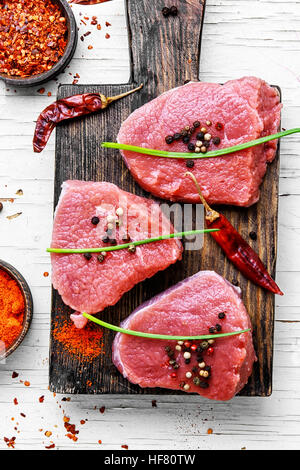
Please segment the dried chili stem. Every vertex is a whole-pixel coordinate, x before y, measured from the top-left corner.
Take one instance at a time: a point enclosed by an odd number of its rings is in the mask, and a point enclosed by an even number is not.
[[[212,222],[217,219],[220,215],[217,211],[213,210],[208,204],[203,195],[199,184],[197,180],[194,175],[190,172],[186,172],[184,176],[189,176],[193,181],[196,187],[201,201],[204,207],[206,212],[206,216],[205,218],[211,222]]]
[[[208,152],[204,154],[197,154],[193,152],[172,152],[154,149],[145,148],[132,145],[110,142],[104,142],[100,145],[104,148],[111,148],[125,150],[148,155],[162,157],[166,158],[183,159],[195,159],[212,158],[222,156],[247,149],[274,140],[296,133],[300,133],[300,127],[280,132],[254,140],[233,146],[213,151]]]
[[[107,105],[113,102],[129,95],[135,92],[140,90],[143,86],[143,84],[139,85],[141,86],[136,87],[136,88],[118,95],[111,97],[107,97],[106,99]]]
[[[200,230],[195,230],[175,233],[163,235],[157,237],[141,240],[133,241],[119,245],[111,246],[107,247],[87,248],[77,249],[69,248],[64,249],[56,248],[48,248],[47,252],[53,253],[70,254],[94,253],[101,252],[107,252],[116,251],[128,248],[131,246],[137,246],[154,242],[158,242],[158,241],[176,238],[180,238],[184,236],[194,235],[198,234],[214,232],[220,229],[202,229]]]
[[[125,329],[121,327],[116,326],[103,321],[85,312],[81,314],[89,320],[101,326],[114,331],[125,334],[135,336],[147,338],[151,339],[172,340],[178,341],[193,340],[202,340],[219,338],[232,336],[237,335],[251,331],[251,328],[226,333],[222,333],[209,335],[187,336],[182,336],[178,335],[174,336],[170,335],[155,334]]]

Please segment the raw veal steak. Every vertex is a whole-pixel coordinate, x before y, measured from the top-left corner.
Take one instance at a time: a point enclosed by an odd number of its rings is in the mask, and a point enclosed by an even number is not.
[[[113,345],[113,362],[122,374],[131,382],[144,387],[159,387],[184,390],[197,393],[211,399],[220,400],[228,400],[241,390],[247,382],[250,375],[255,357],[251,333],[247,332],[236,336],[216,339],[212,346],[213,350],[205,349],[201,352],[194,352],[192,347],[190,364],[186,364],[184,356],[185,345],[180,352],[175,349],[176,342],[141,338],[117,333]],[[132,330],[172,335],[195,336],[209,333],[209,328],[217,324],[221,325],[221,333],[245,329],[251,326],[249,317],[241,299],[239,290],[213,271],[201,271],[191,277],[186,279],[145,303],[137,309],[123,322],[122,326]],[[202,369],[198,365],[204,362],[207,370],[210,366],[210,377],[204,378],[198,374]],[[171,361],[175,359],[180,368],[175,369],[169,365],[169,357],[165,347],[171,348]],[[225,318],[218,318],[221,312],[225,313]],[[186,377],[187,372],[193,373],[191,378]],[[194,384],[195,379],[202,382],[198,385]],[[201,341],[195,341],[190,343],[199,345]]]
[[[114,184],[103,182],[68,181],[63,184],[61,196],[55,212],[54,226],[51,247],[56,248],[89,248],[109,245],[101,240],[106,233],[108,215],[116,217],[116,208],[122,208],[124,212],[122,219],[123,223],[121,227],[116,229],[113,236],[118,244],[123,243],[122,238],[129,233],[132,241],[173,232],[173,227],[161,211],[157,203],[121,190]],[[164,269],[181,258],[182,248],[181,241],[172,239],[137,247],[135,253],[131,253],[126,249],[108,253],[103,262],[99,262],[95,253],[89,261],[81,254],[51,254],[52,264],[52,279],[53,285],[59,292],[64,302],[72,308],[80,312],[95,313],[110,305],[114,305],[124,293],[131,289],[134,285],[152,276],[157,272]],[[93,217],[98,217],[99,221],[95,226],[91,221]]]
[[[247,77],[230,81],[222,85],[211,83],[192,82],[178,88],[172,89],[133,112],[122,125],[118,137],[118,142],[162,150],[188,152],[187,145],[180,140],[168,145],[164,137],[180,132],[187,125],[191,126],[195,121],[200,121],[212,136],[221,138],[221,142],[217,147],[212,143],[208,150],[231,146],[277,132],[280,122],[281,103],[277,91],[262,80],[254,77]],[[196,160],[192,170],[202,187],[204,195],[209,203],[219,203],[243,206],[250,206],[259,199],[259,187],[267,168],[266,164],[274,159],[276,151],[277,141],[271,143],[226,156],[210,159]],[[185,177],[186,165],[185,161],[144,155],[126,151],[121,151],[125,161],[133,176],[144,189],[159,197],[174,201],[197,202],[199,198],[193,182]],[[217,122],[224,126],[223,130],[216,129]],[[212,121],[211,127],[206,126],[206,120]],[[197,141],[194,133],[192,142]]]

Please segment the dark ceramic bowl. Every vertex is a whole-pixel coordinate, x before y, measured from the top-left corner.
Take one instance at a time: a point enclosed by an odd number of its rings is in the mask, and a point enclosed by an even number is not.
[[[52,0],[52,2],[58,4],[61,10],[62,14],[67,20],[68,35],[66,48],[63,55],[59,60],[52,68],[52,69],[41,74],[34,75],[30,77],[22,78],[15,76],[10,76],[6,74],[0,74],[0,79],[2,79],[8,84],[12,86],[17,86],[26,87],[39,85],[54,78],[58,74],[62,72],[69,63],[73,56],[77,45],[78,37],[78,31],[73,11],[66,0]]]
[[[25,302],[25,309],[23,323],[23,327],[21,332],[19,336],[9,347],[2,355],[0,350],[0,361],[7,357],[13,352],[17,349],[17,348],[22,342],[27,333],[30,326],[33,314],[33,302],[31,292],[29,287],[26,281],[22,275],[12,266],[4,261],[0,260],[0,269],[4,270],[7,274],[11,276],[18,284],[23,294]]]

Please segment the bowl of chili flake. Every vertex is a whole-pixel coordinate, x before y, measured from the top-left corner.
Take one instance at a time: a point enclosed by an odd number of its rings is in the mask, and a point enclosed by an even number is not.
[[[66,0],[2,0],[0,4],[0,77],[7,83],[14,86],[35,86],[52,79],[66,67],[72,58],[76,48],[78,37],[76,22],[71,8]]]
[[[33,302],[30,289],[24,277],[12,266],[4,261],[0,260],[0,361],[9,356],[21,344],[29,329],[33,314]]]

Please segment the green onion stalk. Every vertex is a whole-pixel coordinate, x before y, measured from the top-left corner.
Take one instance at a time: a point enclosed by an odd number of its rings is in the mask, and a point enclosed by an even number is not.
[[[125,329],[121,327],[116,326],[103,321],[89,314],[84,312],[82,315],[87,319],[105,328],[121,333],[129,335],[151,339],[168,340],[182,341],[193,340],[206,340],[219,338],[233,336],[237,335],[251,331],[250,328],[226,333],[222,333],[203,335],[190,336],[174,335],[175,336],[169,335],[155,334]]]
[[[230,154],[263,144],[273,140],[279,139],[286,136],[300,132],[300,128],[296,128],[287,130],[247,142],[235,145],[230,147],[212,151],[203,154],[192,152],[171,152],[162,150],[152,149],[119,143],[109,142],[104,142],[100,145],[104,148],[110,148],[130,151],[147,155],[169,158],[180,159],[193,159],[214,158]]]

